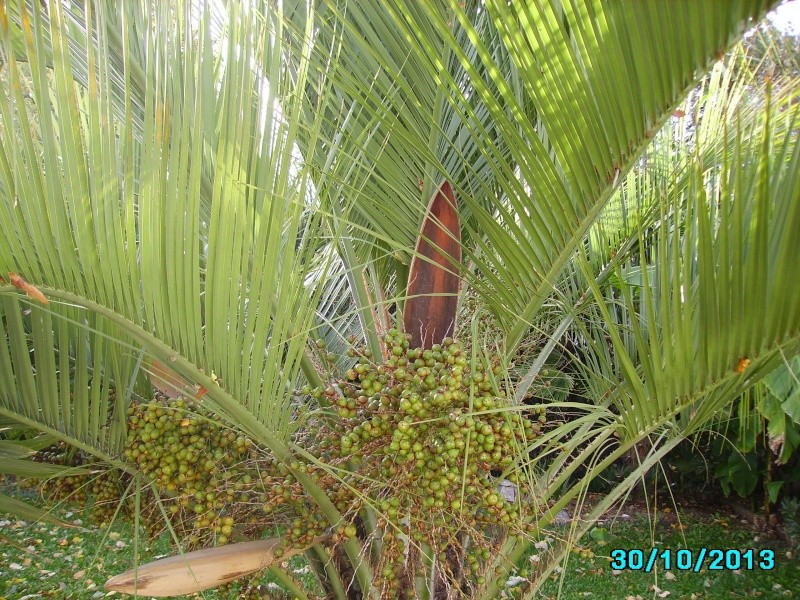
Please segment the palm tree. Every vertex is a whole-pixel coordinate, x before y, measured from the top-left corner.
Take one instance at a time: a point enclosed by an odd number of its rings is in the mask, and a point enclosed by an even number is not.
[[[496,347],[508,372],[524,346],[532,359],[507,382],[513,409],[521,407],[548,358],[568,331],[580,338],[584,403],[557,402],[574,416],[519,448],[520,493],[534,506],[528,525],[534,536],[614,460],[638,449],[641,463],[590,513],[587,524],[623,495],[670,450],[799,348],[800,284],[790,271],[800,257],[800,151],[797,147],[796,85],[736,108],[753,85],[717,69],[709,82],[725,101],[682,103],[704,74],[775,2],[660,1],[522,2],[351,2],[328,0],[321,2],[68,3],[0,3],[3,93],[0,97],[0,274],[0,403],[0,417],[58,437],[113,466],[135,472],[123,458],[128,404],[149,394],[148,365],[163,364],[203,393],[203,404],[283,462],[299,454],[294,389],[323,383],[310,339],[320,337],[335,354],[352,333],[377,357],[383,356],[383,336],[403,312],[412,260],[431,197],[447,182],[454,192],[461,223],[460,332],[476,355]],[[340,544],[339,575],[316,562],[331,594],[343,598],[348,567],[363,597],[374,597],[373,566],[356,537]],[[472,596],[492,599],[531,539],[520,534],[502,538]],[[341,523],[341,513],[314,477],[295,469],[292,474],[333,527]],[[418,598],[438,593],[436,560],[422,552],[415,585]],[[556,551],[543,578],[564,554]]]

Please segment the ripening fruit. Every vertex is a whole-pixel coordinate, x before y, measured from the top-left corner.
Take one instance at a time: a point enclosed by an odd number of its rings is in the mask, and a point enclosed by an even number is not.
[[[235,529],[255,538],[267,527],[281,526],[286,534],[276,556],[291,547],[304,547],[328,529],[328,520],[297,480],[309,476],[321,486],[345,520],[333,536],[336,543],[355,537],[362,507],[375,506],[377,531],[384,537],[381,563],[375,566],[376,587],[387,598],[399,597],[406,576],[405,545],[395,532],[408,531],[415,547],[426,543],[438,555],[447,550],[440,546],[468,529],[471,543],[465,558],[472,585],[483,583],[482,569],[497,550],[493,545],[499,527],[511,532],[525,530],[525,506],[506,501],[499,491],[498,472],[511,482],[520,481],[519,449],[527,446],[547,419],[537,408],[532,421],[515,410],[503,410],[514,402],[496,383],[504,380],[499,361],[471,365],[459,343],[449,338],[431,349],[409,348],[409,336],[391,329],[384,338],[387,359],[384,364],[374,363],[368,350],[354,346],[348,351],[351,361],[325,355],[325,342],[317,341],[321,355],[333,365],[347,363],[345,370],[314,390],[304,385],[299,391],[307,425],[297,432],[300,446],[318,460],[302,455],[277,458],[245,436],[223,427],[215,416],[197,402],[161,398],[151,403],[131,406],[128,416],[129,431],[124,455],[160,487],[176,494],[165,498],[171,520],[191,546],[225,545]]]

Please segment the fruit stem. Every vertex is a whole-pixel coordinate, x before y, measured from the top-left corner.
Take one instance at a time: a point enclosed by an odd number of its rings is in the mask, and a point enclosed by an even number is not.
[[[284,571],[279,567],[275,565],[271,565],[268,570],[289,593],[297,600],[309,600],[309,598],[303,589]]]
[[[419,559],[422,564],[422,568],[418,570],[415,579],[416,596],[417,600],[431,600],[435,579],[436,563],[433,551],[429,544],[421,543],[419,550],[420,555]]]
[[[317,544],[308,550],[305,555],[320,582],[324,582],[330,585],[331,591],[335,600],[347,600],[347,594],[339,573],[336,568],[331,555],[323,545]]]

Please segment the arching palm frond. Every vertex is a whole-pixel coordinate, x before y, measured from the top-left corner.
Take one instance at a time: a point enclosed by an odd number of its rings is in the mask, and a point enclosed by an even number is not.
[[[800,258],[798,199],[800,152],[794,133],[798,117],[795,92],[773,99],[769,108],[753,111],[745,104],[712,140],[707,128],[717,124],[709,111],[709,124],[700,120],[694,141],[697,145],[678,157],[686,160],[686,169],[655,170],[638,184],[639,199],[659,210],[651,240],[644,241],[642,225],[633,235],[638,237],[638,250],[615,267],[613,283],[598,284],[595,271],[583,253],[575,260],[582,270],[582,281],[601,302],[582,306],[573,318],[588,341],[581,377],[583,390],[595,405],[568,407],[581,417],[555,429],[534,444],[535,464],[544,470],[540,478],[529,483],[549,509],[539,522],[547,523],[569,500],[582,497],[589,482],[610,464],[645,443],[639,465],[591,511],[584,523],[575,527],[574,536],[583,534],[594,520],[628,492],[675,445],[700,430],[774,368],[800,350],[800,312],[797,304],[798,282],[787,275]],[[716,89],[714,100],[735,108],[735,96],[728,85]],[[512,562],[520,556],[521,545],[510,544],[501,558]],[[589,472],[577,482],[568,480],[579,464]],[[539,574],[544,578],[558,563],[558,554]]]

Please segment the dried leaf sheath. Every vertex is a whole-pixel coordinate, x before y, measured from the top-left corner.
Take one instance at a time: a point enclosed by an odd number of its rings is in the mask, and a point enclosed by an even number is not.
[[[460,282],[459,271],[461,261],[460,224],[456,200],[451,185],[445,180],[432,198],[417,242],[415,255],[411,262],[404,314],[404,330],[412,335],[412,346],[428,348],[453,334],[457,305],[457,296]]]
[[[106,582],[105,588],[109,590],[152,597],[166,597],[192,593],[216,587],[268,567],[277,560],[287,560],[290,556],[303,552],[299,549],[288,549],[279,557],[275,557],[275,550],[280,546],[281,538],[272,538],[211,548],[173,556],[145,564],[114,577]],[[328,537],[322,536],[314,539],[314,544],[324,541]]]

